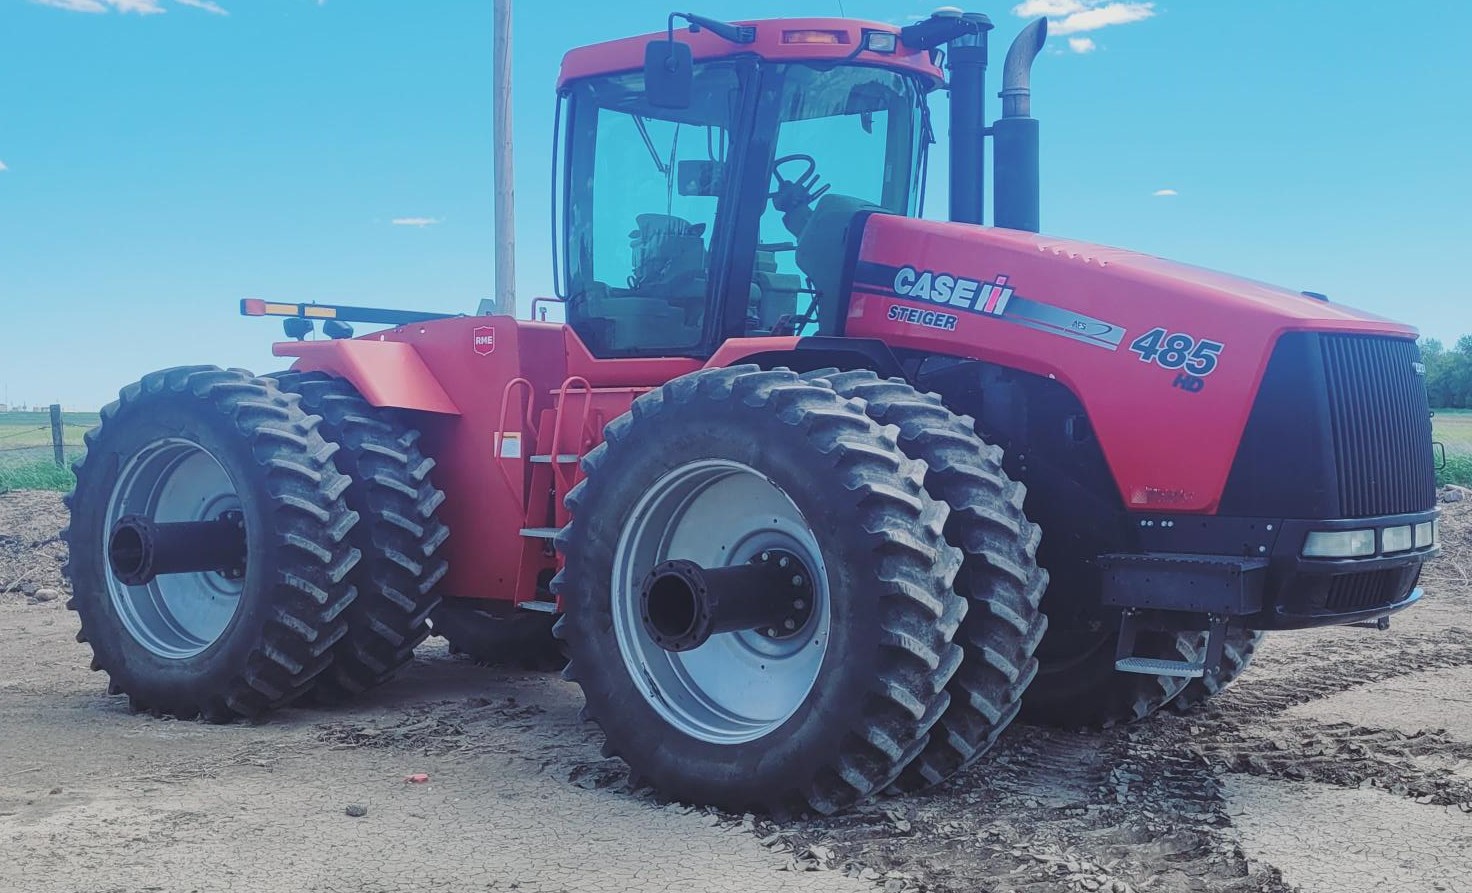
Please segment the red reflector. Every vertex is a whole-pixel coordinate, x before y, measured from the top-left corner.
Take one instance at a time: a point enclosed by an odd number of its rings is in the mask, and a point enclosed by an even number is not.
[[[782,40],[783,44],[815,44],[834,45],[847,44],[851,41],[848,32],[839,30],[788,30],[783,32]]]
[[[261,299],[241,299],[241,314],[247,316],[262,316],[266,315],[265,301]]]

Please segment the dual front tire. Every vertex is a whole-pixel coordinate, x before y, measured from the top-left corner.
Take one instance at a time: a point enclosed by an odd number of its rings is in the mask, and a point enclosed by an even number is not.
[[[984,505],[1006,547],[997,554],[1024,564],[1001,572],[1015,584],[1021,616],[997,620],[991,570],[976,573],[971,595],[957,589],[958,574],[966,574],[969,523],[951,524],[959,515],[930,473],[900,426],[879,421],[852,389],[860,382],[735,366],[687,375],[639,398],[583,463],[587,478],[567,498],[573,519],[557,541],[567,565],[553,584],[567,606],[558,630],[571,655],[568,673],[585,691],[588,716],[603,728],[609,752],[623,758],[638,777],[671,796],[733,809],[835,811],[893,785],[906,789],[940,780],[977,758],[1015,714],[1043,623],[1035,608],[1044,578],[1032,560],[1036,531],[1021,518],[1020,497],[1004,479],[986,482],[972,497]],[[739,566],[777,550],[794,555],[813,580],[814,608],[794,631],[760,627],[723,632],[689,652],[662,647],[640,614],[639,583],[650,567],[675,558],[714,568]],[[1013,592],[995,600],[1012,613]],[[996,655],[985,655],[983,641],[1000,645]]]

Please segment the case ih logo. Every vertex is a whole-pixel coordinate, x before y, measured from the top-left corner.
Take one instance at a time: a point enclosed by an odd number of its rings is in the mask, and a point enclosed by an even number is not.
[[[476,354],[483,356],[491,354],[495,349],[495,327],[477,327],[472,330],[473,348]]]

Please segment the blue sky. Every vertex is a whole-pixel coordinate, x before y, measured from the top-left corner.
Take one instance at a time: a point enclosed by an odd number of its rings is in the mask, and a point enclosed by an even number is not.
[[[491,0],[0,0],[0,380],[14,401],[93,408],[149,369],[203,361],[270,371],[276,323],[236,317],[237,299],[250,296],[462,311],[490,296],[493,272],[490,94]],[[1052,12],[1056,34],[1036,68],[1034,112],[1043,122],[1044,231],[1127,247],[1300,288],[1410,322],[1447,341],[1472,330],[1465,265],[1472,252],[1472,2],[1409,6],[1328,0],[1010,0],[986,8],[995,22],[993,85],[1001,54],[1028,12]],[[554,78],[565,48],[662,28],[668,0],[516,2],[514,33],[519,292],[523,305],[550,288],[548,200]],[[835,14],[901,22],[932,7],[908,0],[699,0],[693,10],[726,19]],[[933,156],[931,214],[944,214],[944,151]]]

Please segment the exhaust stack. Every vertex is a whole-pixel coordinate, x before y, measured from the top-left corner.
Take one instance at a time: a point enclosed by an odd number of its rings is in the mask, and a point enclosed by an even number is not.
[[[1030,115],[1030,69],[1047,38],[1047,19],[1040,18],[1027,26],[1017,35],[1007,53],[1003,67],[1002,116],[994,122],[992,132],[994,139],[994,207],[993,218],[995,226],[1038,233],[1040,223],[1039,122]]]

